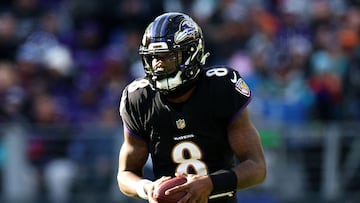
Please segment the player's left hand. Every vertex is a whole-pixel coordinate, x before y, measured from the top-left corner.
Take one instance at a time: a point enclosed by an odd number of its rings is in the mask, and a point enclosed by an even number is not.
[[[187,183],[184,184],[173,188],[166,191],[166,195],[167,194],[175,193],[181,191],[185,191],[188,193],[177,203],[207,203],[208,201],[209,196],[212,190],[212,184],[211,179],[207,176],[203,176],[191,174],[174,174],[177,176],[183,176],[187,178]]]

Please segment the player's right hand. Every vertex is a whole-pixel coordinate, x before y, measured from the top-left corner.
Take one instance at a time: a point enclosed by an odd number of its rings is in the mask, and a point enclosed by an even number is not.
[[[172,177],[168,176],[164,176],[160,178],[155,181],[154,180],[152,184],[148,184],[144,186],[144,188],[148,195],[148,199],[149,203],[158,203],[154,198],[153,200],[153,195],[155,187],[156,187],[160,184],[166,180],[170,179]]]

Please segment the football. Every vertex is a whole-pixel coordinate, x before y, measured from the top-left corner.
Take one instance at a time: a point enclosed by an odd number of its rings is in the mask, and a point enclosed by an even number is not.
[[[175,203],[180,200],[180,199],[186,195],[186,192],[180,192],[174,193],[170,195],[165,195],[165,191],[176,186],[181,185],[187,182],[187,179],[184,177],[175,177],[165,181],[160,184],[154,189],[153,198],[159,202],[160,203]]]

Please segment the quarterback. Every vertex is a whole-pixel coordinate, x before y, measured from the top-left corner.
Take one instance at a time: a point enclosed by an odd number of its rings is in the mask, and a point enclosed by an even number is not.
[[[208,55],[205,51],[202,30],[192,18],[182,13],[169,12],[157,17],[146,28],[139,50],[146,76],[132,81],[123,91],[120,106],[120,113],[124,127],[124,141],[120,150],[117,180],[120,190],[127,196],[145,199],[151,202],[156,202],[152,195],[155,187],[165,180],[175,176],[185,176],[188,181],[184,184],[173,188],[167,191],[168,195],[181,191],[186,191],[186,195],[178,203],[193,202],[210,202],[233,203],[237,202],[235,191],[255,186],[263,182],[266,176],[266,164],[263,150],[258,133],[249,116],[247,106],[251,99],[251,93],[246,83],[238,72],[230,67],[219,65],[209,67],[205,66]],[[150,155],[153,165],[154,180],[143,179],[143,168]]]

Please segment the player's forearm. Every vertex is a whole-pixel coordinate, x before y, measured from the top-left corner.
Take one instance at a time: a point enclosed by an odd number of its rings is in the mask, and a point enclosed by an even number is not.
[[[234,151],[236,156],[240,163],[232,169],[235,171],[237,178],[237,189],[243,189],[254,186],[263,182],[265,179],[267,171],[266,167],[266,163],[263,149],[261,143],[260,136],[257,130],[251,122],[248,115],[247,111],[244,111],[238,119],[229,128],[229,142],[233,151]]]
[[[243,189],[251,187],[257,185],[261,183],[265,180],[267,171],[265,163],[261,162],[262,161],[256,162],[252,160],[246,160],[237,165],[234,169],[235,172],[237,177],[237,189]]]
[[[134,173],[129,171],[119,171],[117,176],[117,180],[120,191],[124,194],[131,197],[138,197],[136,190],[137,184],[141,179],[141,178]]]

